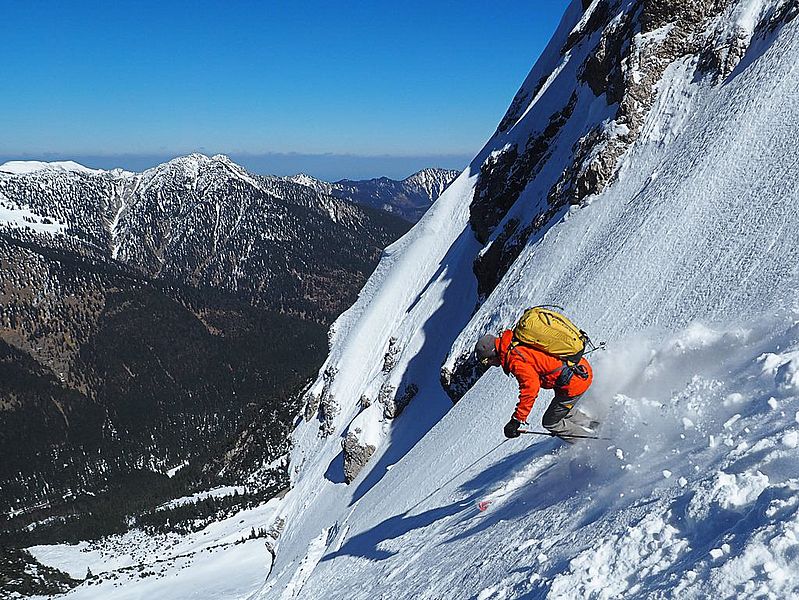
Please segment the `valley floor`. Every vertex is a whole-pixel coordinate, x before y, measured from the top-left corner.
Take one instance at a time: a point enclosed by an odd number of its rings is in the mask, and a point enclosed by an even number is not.
[[[85,542],[75,545],[36,546],[28,549],[41,563],[56,567],[77,579],[83,579],[89,569],[93,576],[64,597],[77,600],[92,598],[114,600],[201,598],[246,598],[260,587],[269,572],[271,557],[262,538],[248,539],[253,529],[265,528],[272,523],[279,500],[274,499],[256,508],[242,511],[228,518],[212,524],[201,530],[184,536],[177,534],[150,535],[138,530],[96,542]]]

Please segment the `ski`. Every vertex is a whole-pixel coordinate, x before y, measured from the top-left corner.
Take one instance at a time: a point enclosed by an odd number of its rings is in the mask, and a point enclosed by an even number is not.
[[[543,432],[527,430],[519,430],[519,434],[530,434],[546,436],[551,437],[559,437],[565,439],[591,439],[611,441],[611,439],[606,437],[586,435],[580,435],[576,434],[572,435],[563,435],[559,436],[549,432]]]

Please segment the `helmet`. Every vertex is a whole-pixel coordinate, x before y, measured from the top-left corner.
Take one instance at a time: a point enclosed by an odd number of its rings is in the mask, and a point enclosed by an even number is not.
[[[485,364],[488,360],[497,356],[496,348],[495,344],[497,337],[487,333],[478,340],[475,346],[475,353],[478,361]]]

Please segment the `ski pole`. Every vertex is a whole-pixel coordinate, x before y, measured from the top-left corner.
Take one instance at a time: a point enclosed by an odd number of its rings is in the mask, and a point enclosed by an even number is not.
[[[602,341],[604,342],[600,342],[597,346],[592,343],[593,348],[592,348],[588,350],[583,353],[583,357],[594,352],[598,350],[606,350],[606,342]]]
[[[580,439],[593,439],[611,441],[610,438],[605,437],[584,435],[572,434],[567,434],[559,435],[549,432],[543,432],[527,430],[519,430],[519,434],[526,434],[543,435],[543,436]]]

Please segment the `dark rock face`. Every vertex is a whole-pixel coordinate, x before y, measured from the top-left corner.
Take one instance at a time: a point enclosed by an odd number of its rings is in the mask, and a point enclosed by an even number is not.
[[[342,445],[344,457],[344,474],[346,483],[351,483],[357,476],[371,457],[375,450],[375,446],[367,444],[362,444],[359,440],[355,432],[350,432],[343,441]]]
[[[598,43],[583,65],[578,77],[591,88],[592,92],[597,96],[605,94],[608,105],[619,103],[624,91],[624,77],[622,71],[622,62],[632,34],[633,22],[633,15],[627,13],[622,16],[620,21],[607,27],[603,32]]]
[[[576,102],[575,94],[563,109],[552,115],[547,125],[539,135],[531,136],[520,156],[515,145],[495,157],[491,157],[483,164],[475,190],[474,199],[470,207],[470,223],[479,241],[486,243],[498,224],[516,202],[526,187],[536,176],[549,158],[552,145],[560,130],[572,115]],[[538,225],[519,231],[519,220],[511,219],[505,223],[496,240],[475,260],[474,271],[478,281],[478,293],[484,297],[493,289],[515,259],[531,233]],[[550,215],[549,211],[537,221],[546,221]]]
[[[519,197],[527,185],[538,173],[548,157],[552,142],[560,130],[572,115],[576,102],[576,95],[573,95],[565,107],[551,116],[547,125],[540,134],[530,137],[521,156],[515,145],[503,152],[491,156],[483,163],[470,210],[470,223],[479,241],[485,243],[496,226]]]
[[[480,174],[475,190],[473,200],[470,206],[470,224],[478,240],[482,243],[486,243],[493,229],[502,218],[518,197],[526,182],[517,180],[514,184],[511,180],[511,172],[514,168],[519,158],[518,146],[514,145],[506,150],[491,156],[481,165]]]
[[[454,403],[458,402],[472,387],[482,375],[486,372],[487,368],[479,364],[473,354],[461,356],[456,362],[453,369],[442,368],[440,376],[441,385]]]
[[[471,206],[470,222],[477,239],[487,246],[475,261],[474,269],[481,298],[492,291],[526,244],[568,207],[604,190],[615,176],[621,158],[639,137],[656,95],[656,86],[669,66],[679,60],[696,60],[700,72],[717,84],[731,74],[749,48],[750,36],[744,30],[729,32],[714,20],[730,8],[732,0],[637,0],[633,2],[604,0],[583,3],[584,17],[565,40],[561,54],[574,63],[569,75],[561,75],[544,89],[545,78],[519,90],[494,137],[508,135],[533,98],[539,96],[542,107],[560,104],[562,108],[539,117],[544,127],[524,125],[530,132],[522,149],[517,136],[501,150],[489,154],[479,165],[479,176]],[[765,20],[774,27],[795,17],[795,3],[785,3]],[[607,112],[593,122],[588,117],[598,111],[603,100]]]

